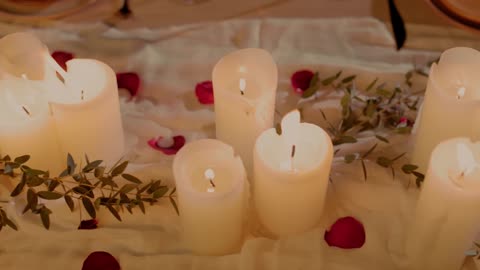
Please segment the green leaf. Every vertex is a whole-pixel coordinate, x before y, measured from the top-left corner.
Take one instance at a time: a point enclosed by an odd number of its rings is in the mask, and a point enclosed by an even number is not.
[[[91,218],[95,219],[96,217],[96,211],[94,206],[90,199],[86,198],[87,197],[82,197],[82,203],[87,212]]]
[[[338,73],[332,76],[325,78],[327,79],[322,80],[322,85],[326,86],[332,84],[335,80],[339,78],[342,73],[342,71],[339,71]]]
[[[349,154],[345,156],[344,155],[344,159],[345,163],[349,164],[353,162],[355,159],[356,161],[356,155],[354,154]]]
[[[34,189],[30,188],[29,188],[27,192],[27,207],[24,208],[28,211],[28,208],[31,209],[32,212],[36,210],[38,202],[38,198],[37,194],[36,194]],[[26,212],[24,209],[24,213]]]
[[[83,169],[82,171],[86,173],[89,172],[90,172],[98,167],[103,161],[101,160],[96,160],[92,162],[87,164]]]
[[[401,168],[404,173],[409,174],[410,174],[418,168],[418,166],[411,164],[406,164],[401,167],[403,168]]]
[[[367,157],[374,151],[378,144],[377,143],[373,145],[362,157],[362,158],[366,158]]]
[[[28,155],[25,155],[18,157],[14,159],[15,164],[16,163],[23,164],[27,162],[30,158],[30,156]]]
[[[387,168],[391,166],[393,162],[393,161],[385,157],[382,156],[377,158],[376,163],[381,166]]]
[[[120,216],[117,210],[113,208],[110,204],[107,204],[106,206],[108,209],[117,220],[122,221]]]
[[[354,137],[352,136],[348,136],[344,135],[337,138],[336,137],[333,141],[333,145],[338,145],[346,143],[356,143],[357,141],[358,140]]]
[[[138,185],[134,184],[125,184],[120,190],[121,193],[128,193],[136,188],[137,188]]]
[[[353,75],[346,77],[343,79],[342,79],[341,83],[345,84],[348,83],[352,82],[356,77],[356,75]]]
[[[152,194],[153,198],[156,199],[163,197],[168,191],[168,187],[164,186],[162,187],[161,187]]]
[[[45,191],[39,191],[38,194],[39,197],[43,199],[50,200],[56,200],[62,198],[63,195],[59,193],[55,192]]]
[[[378,80],[378,78],[374,78],[376,79],[372,81],[367,87],[365,91],[368,92],[374,87]]]
[[[114,176],[114,177],[119,175],[123,173],[127,167],[129,162],[127,161],[125,161],[123,162],[117,166],[112,170],[111,175]]]
[[[282,130],[281,125],[280,123],[277,123],[275,127],[276,131],[277,134],[280,135],[282,134]]]
[[[14,189],[10,195],[11,197],[15,197],[22,193],[22,192],[27,180],[27,176],[24,174],[23,173],[21,181],[19,183]]]
[[[178,207],[173,197],[169,197],[169,199],[177,214],[178,215],[180,214],[179,211]]]
[[[387,143],[389,143],[388,139],[387,139],[384,137],[379,135],[375,135],[376,138],[381,141]]]
[[[67,195],[65,195],[64,198],[65,201],[71,211],[73,212],[75,207],[74,202],[71,196]]]
[[[42,223],[44,227],[48,230],[50,227],[50,219],[49,215],[52,213],[49,209],[44,206],[40,209],[40,214]]]
[[[142,184],[142,181],[136,177],[132,175],[128,174],[122,174],[122,177],[128,181],[138,184]]]
[[[99,178],[103,176],[105,169],[105,167],[98,167],[94,169],[94,176],[97,178]]]
[[[67,158],[67,164],[68,174],[72,175],[75,171],[76,165],[72,156],[70,153],[68,153]]]

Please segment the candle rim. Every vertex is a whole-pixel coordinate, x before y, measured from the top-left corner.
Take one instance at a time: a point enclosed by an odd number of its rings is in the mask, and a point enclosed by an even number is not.
[[[320,127],[314,124],[309,123],[301,122],[298,128],[301,129],[306,127],[310,129],[317,129],[320,135],[315,137],[318,138],[319,144],[325,144],[327,147],[321,147],[321,150],[324,156],[319,156],[318,161],[313,164],[307,168],[299,170],[291,171],[290,170],[286,171],[282,170],[278,167],[274,167],[272,163],[264,161],[266,160],[261,153],[261,148],[260,144],[263,139],[268,136],[282,136],[277,133],[275,128],[272,128],[265,131],[258,137],[255,143],[254,150],[254,159],[258,158],[268,169],[275,173],[278,173],[291,175],[304,174],[308,174],[314,171],[322,164],[328,160],[328,158],[333,158],[333,144],[330,137],[327,132]],[[293,178],[285,179],[286,182],[294,182],[297,180]],[[332,157],[328,157],[328,152],[332,152]],[[328,150],[331,149],[331,151]]]
[[[193,196],[204,198],[208,200],[214,200],[225,197],[238,192],[245,188],[246,190],[248,183],[246,173],[243,162],[238,154],[235,154],[233,147],[216,139],[200,139],[188,143],[177,152],[173,162],[173,169],[174,179],[177,189],[186,191]],[[192,185],[188,185],[190,177],[184,173],[185,170],[183,164],[188,154],[192,151],[196,152],[199,151],[205,152],[206,143],[209,147],[206,150],[217,150],[226,151],[229,157],[231,153],[233,166],[240,170],[240,174],[232,176],[232,184],[229,190],[217,192],[203,192],[196,189]]]

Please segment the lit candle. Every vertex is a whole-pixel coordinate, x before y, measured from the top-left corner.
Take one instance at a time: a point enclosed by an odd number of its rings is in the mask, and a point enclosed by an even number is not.
[[[250,176],[253,166],[252,153],[256,138],[265,130],[273,127],[274,112],[277,82],[277,67],[271,55],[266,50],[249,48],[236,51],[222,58],[216,65],[213,71],[213,83],[215,102],[216,128],[216,138],[232,146],[242,159]]]
[[[454,48],[446,51],[442,54],[439,63],[432,65],[422,108],[422,112],[418,116],[412,163],[419,166],[419,171],[424,172],[426,171],[430,155],[436,145],[442,141],[450,138],[459,137],[468,137],[475,140],[480,139],[480,126],[477,125],[480,115],[480,78],[477,71],[480,64],[480,53],[474,49],[466,48]]]
[[[244,232],[244,225],[246,217],[247,195],[248,186],[244,167],[240,157],[234,155],[233,148],[217,140],[209,139],[202,139],[187,144],[177,153],[173,163],[173,169],[178,195],[178,203],[184,238],[191,250],[197,254],[204,255],[219,255],[231,253],[239,250],[243,242]]]
[[[480,143],[473,144],[468,138],[454,138],[438,144],[432,153],[428,169],[407,240],[406,249],[410,264],[410,269],[415,270],[433,269],[438,270],[456,270],[460,269],[465,258],[465,253],[472,245],[474,239],[480,228],[480,214],[477,209],[480,204],[480,167],[478,163],[480,159]]]
[[[90,160],[100,159],[109,164],[116,162],[124,153],[124,136],[119,106],[118,91],[115,74],[111,68],[99,61],[86,59],[75,59],[67,62],[67,73],[59,67],[52,65],[63,78],[64,83],[63,87],[53,88],[49,96],[53,115],[56,124],[59,141],[65,156],[70,153],[79,163],[87,154]],[[57,78],[46,78],[48,85],[55,85],[52,81]]]
[[[64,164],[64,159],[61,155],[60,147],[58,143],[55,125],[54,121],[50,114],[45,94],[38,90],[34,82],[22,78],[11,77],[0,80],[0,150],[3,155],[9,155],[13,158],[23,155],[30,155],[31,157],[27,165],[33,168],[43,170],[49,170],[52,174],[57,175],[63,170]]]
[[[280,136],[274,128],[268,130],[262,133],[256,142],[254,152],[254,202],[260,222],[272,233],[280,236],[304,232],[314,227],[319,221],[321,217],[327,189],[330,170],[333,157],[333,146],[329,135],[322,129],[315,125],[307,123],[300,123],[300,112],[296,110],[289,113],[282,119],[281,126],[282,132]]]

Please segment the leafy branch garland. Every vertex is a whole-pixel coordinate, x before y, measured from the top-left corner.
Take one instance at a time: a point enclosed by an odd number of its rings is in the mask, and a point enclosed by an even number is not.
[[[82,220],[82,206],[91,218],[95,219],[97,211],[102,207],[106,208],[117,220],[122,221],[120,213],[126,209],[131,215],[137,206],[145,215],[145,203],[155,204],[159,199],[168,197],[178,215],[178,208],[174,199],[175,188],[171,189],[161,183],[161,180],[153,180],[146,184],[136,177],[130,174],[124,173],[128,165],[128,161],[119,161],[109,170],[102,165],[103,161],[99,160],[91,161],[86,157],[86,165],[82,168],[77,166],[70,153],[67,157],[67,168],[58,176],[50,176],[49,172],[30,168],[24,164],[31,158],[27,155],[17,157],[12,160],[8,155],[0,158],[0,175],[20,180],[9,196],[16,197],[27,191],[27,204],[23,210],[23,214],[29,212],[39,216],[44,227],[49,230],[50,224],[50,215],[52,211],[44,204],[39,202],[39,198],[46,200],[54,200],[63,199],[71,211],[75,211],[75,202],[77,200],[80,216]],[[18,231],[18,229],[14,222],[9,218],[0,204],[0,230],[6,226]],[[120,187],[115,180],[121,177],[129,182]]]

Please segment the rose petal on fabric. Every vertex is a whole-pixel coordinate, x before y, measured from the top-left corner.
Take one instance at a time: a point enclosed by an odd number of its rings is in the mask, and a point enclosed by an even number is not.
[[[310,82],[314,76],[314,72],[313,72],[309,70],[301,70],[296,72],[291,76],[291,84],[293,88],[294,91],[301,94],[310,87]]]
[[[120,265],[116,259],[109,253],[104,251],[95,251],[97,252],[92,252],[85,260],[82,267],[82,270],[121,270]]]
[[[365,232],[363,224],[353,217],[347,216],[339,219],[331,226],[330,230],[325,232],[324,239],[328,245],[344,249],[348,249],[361,248],[364,244],[366,240]]]
[[[199,103],[207,105],[209,104],[213,104],[214,102],[213,86],[211,81],[205,81],[198,83],[195,88],[195,93],[199,102]]]
[[[88,220],[82,220],[78,228],[80,230],[90,230],[98,228],[98,221],[95,219],[92,219]]]
[[[75,57],[73,53],[62,51],[54,51],[51,55],[54,60],[65,70],[67,70],[66,62],[67,62]]]
[[[167,155],[174,155],[184,146],[186,141],[184,136],[178,135],[180,136],[174,136],[173,139],[173,143],[171,146],[167,147],[163,147],[158,144],[163,138],[164,137],[160,137],[156,139],[152,139],[148,141],[149,146],[156,150],[160,151]]]
[[[411,121],[406,117],[401,117],[398,122],[396,127],[398,128],[405,127],[410,127],[414,125],[413,121]]]
[[[133,72],[125,72],[121,73],[117,73],[116,75],[118,88],[121,89],[126,89],[130,93],[131,97],[134,97],[138,95],[140,89],[141,83],[141,82],[140,78],[138,74]]]

